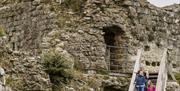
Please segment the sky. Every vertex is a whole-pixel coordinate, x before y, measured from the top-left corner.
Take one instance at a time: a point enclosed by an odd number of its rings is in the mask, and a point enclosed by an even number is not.
[[[150,3],[156,5],[154,6],[163,7],[169,5],[176,4],[174,3],[180,4],[180,0],[148,0]]]

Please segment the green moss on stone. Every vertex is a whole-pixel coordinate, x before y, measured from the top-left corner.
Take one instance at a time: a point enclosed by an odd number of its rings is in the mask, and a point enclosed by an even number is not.
[[[180,73],[176,73],[175,76],[179,84],[180,84]]]
[[[79,12],[79,13],[83,11],[83,5],[85,5],[85,2],[88,0],[65,0],[63,4],[64,6],[65,7],[66,7],[73,10],[75,12]]]
[[[5,31],[3,27],[0,26],[0,37],[4,36],[5,35]]]

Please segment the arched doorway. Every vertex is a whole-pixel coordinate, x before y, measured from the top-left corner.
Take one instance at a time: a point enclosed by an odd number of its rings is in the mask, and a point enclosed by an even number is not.
[[[104,27],[103,30],[105,34],[104,35],[104,41],[106,45],[106,61],[108,65],[109,70],[114,71],[120,71],[122,68],[121,64],[122,65],[121,59],[125,56],[120,55],[124,53],[124,48],[123,50],[122,45],[126,42],[122,42],[125,40],[122,39],[124,32],[119,26],[114,25],[109,27]]]

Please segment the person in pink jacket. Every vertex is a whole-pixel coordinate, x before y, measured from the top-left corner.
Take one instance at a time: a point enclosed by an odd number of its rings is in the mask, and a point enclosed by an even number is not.
[[[151,80],[149,80],[148,83],[147,91],[155,91],[155,87]]]

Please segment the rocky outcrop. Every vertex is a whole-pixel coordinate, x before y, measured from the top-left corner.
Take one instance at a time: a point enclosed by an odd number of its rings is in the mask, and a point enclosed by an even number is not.
[[[179,91],[180,89],[180,87],[178,83],[176,82],[168,82],[167,85],[167,89],[165,90],[170,91]]]
[[[130,83],[129,84],[130,80],[130,79],[126,77],[112,77],[110,76],[107,80],[107,78],[102,82],[104,87],[104,91],[113,91],[111,90],[115,91],[119,91],[117,90],[122,91],[127,91]]]

